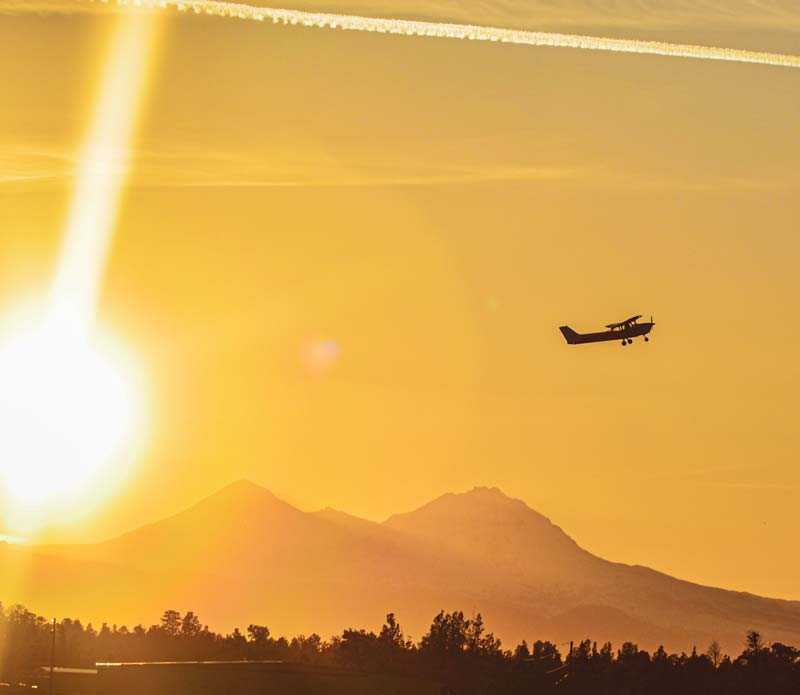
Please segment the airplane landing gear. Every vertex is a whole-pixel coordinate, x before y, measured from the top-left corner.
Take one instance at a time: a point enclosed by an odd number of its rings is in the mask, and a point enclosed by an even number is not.
[[[621,342],[622,346],[624,346],[628,343],[627,342],[624,338]]]
[[[649,337],[645,336],[644,335],[644,340],[645,342],[649,342]]]

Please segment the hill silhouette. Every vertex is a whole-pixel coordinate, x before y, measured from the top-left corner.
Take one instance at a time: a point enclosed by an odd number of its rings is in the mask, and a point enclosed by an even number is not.
[[[462,494],[446,494],[412,512],[394,515],[383,523],[370,522],[332,509],[305,513],[251,482],[240,480],[176,515],[99,544],[27,547],[0,545],[0,559],[7,570],[0,577],[0,594],[5,602],[19,601],[40,612],[133,624],[159,615],[166,606],[195,611],[213,628],[226,628],[255,621],[269,624],[276,634],[336,633],[344,625],[368,628],[389,610],[403,616],[409,634],[419,636],[439,609],[478,610],[507,645],[535,635],[559,641],[591,637],[599,641],[635,641],[645,648],[689,649],[715,639],[732,652],[740,648],[743,632],[753,627],[772,640],[800,644],[800,602],[784,601],[696,585],[646,568],[610,562],[588,553],[549,519],[496,489],[478,488]]]

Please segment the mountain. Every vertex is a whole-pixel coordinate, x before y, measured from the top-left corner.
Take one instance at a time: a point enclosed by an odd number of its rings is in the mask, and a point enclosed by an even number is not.
[[[756,625],[773,639],[796,643],[800,635],[800,602],[781,601],[694,584],[642,567],[609,562],[582,549],[556,525],[518,500],[511,499],[496,489],[479,488],[461,495],[447,494],[413,512],[392,517],[385,524],[461,556],[472,555],[493,568],[508,593],[527,607],[535,605],[543,617],[543,632],[566,640],[591,635],[597,639],[632,640],[651,645],[662,643],[685,649],[716,639],[733,650],[740,645],[744,630]]]
[[[440,551],[472,558],[478,555],[492,567],[504,567],[504,574],[515,573],[522,577],[561,576],[565,571],[580,572],[593,558],[547,518],[531,509],[521,501],[509,498],[496,488],[477,488],[468,493],[444,495],[415,511],[390,517],[384,524],[389,528],[404,532],[424,541]]]
[[[611,563],[584,550],[560,528],[521,501],[509,498],[497,489],[478,488],[462,494],[446,494],[416,510],[393,516],[380,525],[331,509],[310,513],[300,511],[253,483],[240,480],[179,514],[102,543],[87,545],[25,547],[0,544],[0,596],[7,602],[20,602],[39,612],[74,615],[86,620],[128,623],[156,621],[163,609],[193,610],[217,630],[265,622],[277,635],[317,632],[327,636],[350,626],[374,628],[388,611],[397,613],[408,633],[419,638],[439,610],[481,611],[491,629],[509,645],[521,639],[547,638],[559,642],[590,637],[599,641],[634,641],[649,649],[663,643],[670,649],[688,650],[716,639],[732,652],[739,649],[745,629],[760,629],[768,639],[800,644],[800,604],[697,585],[642,567]]]

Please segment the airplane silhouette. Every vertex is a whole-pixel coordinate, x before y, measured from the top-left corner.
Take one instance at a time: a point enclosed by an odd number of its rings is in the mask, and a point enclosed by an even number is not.
[[[636,315],[621,322],[609,324],[604,326],[609,330],[584,334],[578,333],[568,326],[558,327],[569,345],[576,344],[600,342],[612,340],[621,340],[622,345],[631,344],[634,337],[643,336],[645,341],[649,341],[648,334],[655,325],[651,316],[651,322],[637,323],[642,315]]]

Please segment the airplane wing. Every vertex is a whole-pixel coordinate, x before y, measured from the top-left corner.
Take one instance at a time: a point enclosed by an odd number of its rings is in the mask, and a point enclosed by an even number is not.
[[[612,330],[629,326],[631,324],[641,318],[641,315],[636,315],[625,320],[621,322],[609,324],[608,323],[605,327]]]

